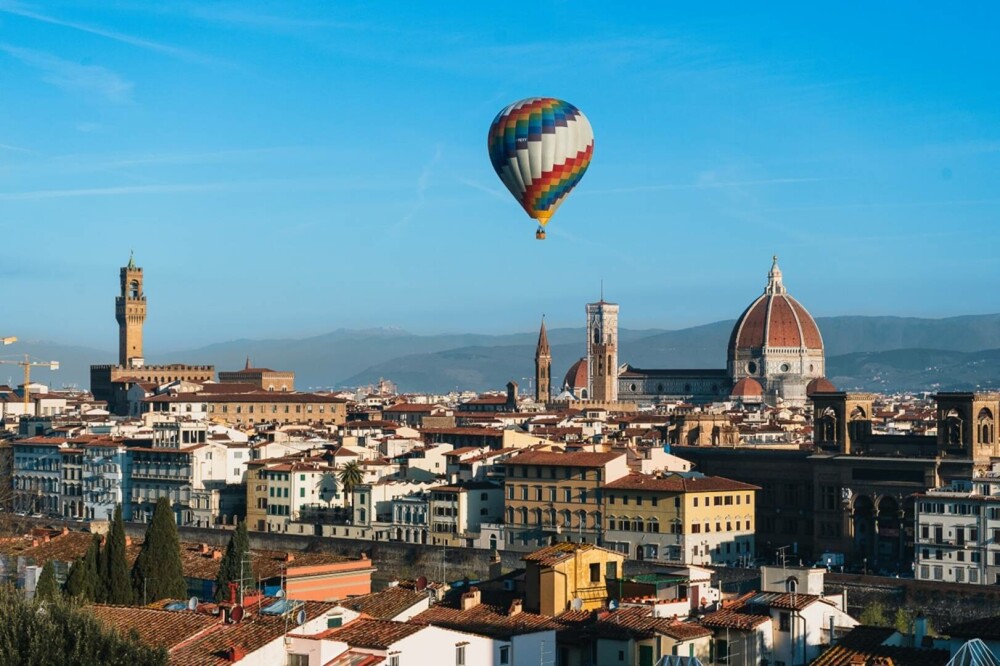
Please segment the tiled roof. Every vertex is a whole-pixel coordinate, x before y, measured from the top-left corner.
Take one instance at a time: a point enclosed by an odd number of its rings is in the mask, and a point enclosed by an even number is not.
[[[249,654],[282,637],[288,630],[288,619],[282,615],[269,616],[256,614],[253,609],[248,608],[246,617],[242,622],[234,624],[218,624],[219,629],[204,634],[171,651],[169,661],[170,666],[227,666],[232,663],[226,656],[226,650],[237,646]],[[334,607],[334,604],[319,602],[305,602],[300,606],[305,612],[307,621],[314,619]],[[263,604],[273,603],[275,599],[268,599]]]
[[[889,658],[894,666],[943,666],[948,663],[950,656],[948,650],[922,649],[907,647],[893,647],[882,645],[896,631],[892,628],[865,626],[857,626],[833,647],[829,649],[812,662],[812,666],[853,666],[857,664],[872,666],[878,658]]]
[[[623,630],[633,636],[651,636],[655,633],[661,633],[677,640],[689,640],[713,635],[711,630],[698,624],[680,621],[674,618],[653,617],[648,608],[639,606],[630,606],[620,608],[600,617],[597,623],[592,626],[591,631],[599,636],[603,635],[611,638],[621,635]]]
[[[156,647],[170,649],[220,624],[220,618],[210,615],[186,610],[182,611],[171,611],[141,607],[94,605],[87,608],[105,626],[112,627],[125,634],[135,631],[143,642]]]
[[[436,605],[414,617],[411,621],[415,623],[431,625],[487,636],[498,639],[509,640],[511,636],[548,630],[558,630],[563,628],[564,624],[551,617],[522,611],[514,615],[508,615],[507,609],[489,604],[481,603],[467,610],[441,605]]]
[[[748,603],[757,593],[750,593],[740,598],[728,603],[721,609],[706,615],[700,622],[706,627],[722,629],[732,629],[746,631],[751,630],[770,620],[770,614],[767,606]]]
[[[963,638],[979,638],[985,640],[1000,640],[1000,616],[993,616],[955,624],[947,627],[941,633],[948,636]]]
[[[394,586],[375,593],[349,599],[341,604],[346,607],[369,616],[375,619],[392,619],[427,598],[427,594],[398,586]]]
[[[346,643],[352,647],[385,650],[398,641],[422,630],[424,626],[420,624],[416,624],[376,619],[360,618],[342,627],[326,631],[321,633],[322,638]]]
[[[534,451],[521,454],[508,460],[506,464],[511,465],[542,465],[572,467],[602,467],[609,462],[625,455],[624,452],[599,453],[593,452],[577,452],[571,453]]]
[[[675,492],[683,493],[692,492],[711,492],[744,491],[759,490],[756,486],[721,477],[711,476],[697,476],[693,477],[676,474],[660,477],[656,477],[639,473],[631,473],[626,476],[605,485],[605,490],[641,490]]]
[[[620,556],[621,554],[587,543],[560,542],[535,551],[523,557],[522,560],[528,562],[536,562],[542,566],[550,566],[571,558],[575,553],[588,551],[597,549]]]

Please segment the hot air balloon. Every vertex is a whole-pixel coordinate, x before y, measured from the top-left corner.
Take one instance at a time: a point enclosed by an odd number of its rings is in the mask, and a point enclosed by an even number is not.
[[[530,216],[539,222],[536,238],[545,239],[544,227],[552,215],[580,180],[590,164],[594,146],[594,137],[589,121],[575,106],[559,99],[534,97],[518,101],[501,110],[492,123],[488,136],[488,150],[493,167],[504,184]]]

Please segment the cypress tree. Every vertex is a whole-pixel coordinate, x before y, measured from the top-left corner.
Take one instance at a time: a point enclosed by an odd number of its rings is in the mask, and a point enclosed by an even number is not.
[[[104,580],[106,592],[104,603],[120,605],[128,605],[133,603],[134,598],[126,556],[126,544],[122,514],[120,503],[116,508],[114,517],[103,553],[102,559],[104,566],[102,573]]]
[[[50,560],[43,566],[35,591],[35,599],[38,601],[51,601],[60,597],[60,593],[59,586],[56,579],[53,562]]]
[[[149,603],[162,599],[182,599],[187,597],[187,585],[183,575],[180,553],[180,546],[173,512],[168,498],[162,496],[158,501],[151,521],[148,526],[140,553],[132,569],[132,582],[136,599],[141,603]]]
[[[239,582],[241,578],[241,572],[243,580],[253,580],[253,574],[250,559],[246,557],[249,552],[249,540],[245,521],[240,521],[231,537],[221,560],[216,580],[215,599],[220,600],[227,598],[229,593],[228,586],[229,582]]]
[[[99,535],[94,535],[86,553],[74,562],[66,581],[65,590],[68,595],[88,602],[97,601],[101,581],[98,575],[98,564],[100,557],[100,539]]]

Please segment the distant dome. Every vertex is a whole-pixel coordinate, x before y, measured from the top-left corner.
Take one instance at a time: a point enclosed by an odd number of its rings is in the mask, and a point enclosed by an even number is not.
[[[731,359],[739,352],[751,352],[768,348],[790,348],[823,351],[823,341],[815,321],[806,309],[786,292],[782,282],[782,276],[775,257],[764,294],[758,297],[742,314],[733,329],[729,344],[729,355]]]
[[[575,394],[579,395],[579,391],[586,390],[587,386],[588,365],[586,358],[581,358],[571,366],[566,374],[563,385]]]
[[[763,388],[759,382],[752,378],[746,377],[737,381],[731,392],[731,397],[741,399],[752,398],[761,399],[764,393]]]
[[[806,394],[811,397],[813,394],[818,393],[836,392],[837,390],[835,386],[830,381],[824,377],[820,377],[814,379],[809,382],[806,388]]]

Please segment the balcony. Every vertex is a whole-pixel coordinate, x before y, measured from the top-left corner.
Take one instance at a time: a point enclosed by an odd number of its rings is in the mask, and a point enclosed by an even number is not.
[[[156,468],[150,468],[132,467],[132,479],[141,479],[162,480],[182,482],[191,482],[190,469]]]

